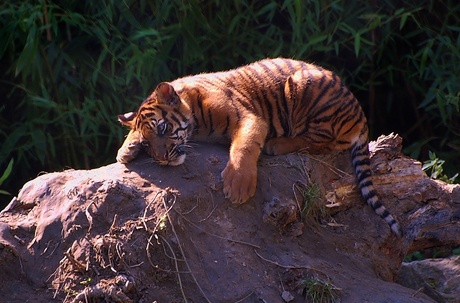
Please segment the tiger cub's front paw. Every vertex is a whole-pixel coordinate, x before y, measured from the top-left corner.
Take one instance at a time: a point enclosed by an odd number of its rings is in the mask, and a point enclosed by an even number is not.
[[[131,131],[130,132],[122,145],[119,149],[117,153],[117,157],[116,158],[117,162],[125,164],[135,159],[139,153],[142,147],[141,141],[142,137],[139,132]]]
[[[223,178],[223,190],[225,197],[229,199],[232,203],[241,204],[245,202],[254,195],[256,191],[257,179],[257,167],[251,168],[240,169],[238,170],[229,162],[226,167],[221,174]]]
[[[135,159],[139,153],[141,149],[141,144],[130,143],[129,145],[121,147],[118,151],[117,154],[116,160],[120,163],[125,164]]]

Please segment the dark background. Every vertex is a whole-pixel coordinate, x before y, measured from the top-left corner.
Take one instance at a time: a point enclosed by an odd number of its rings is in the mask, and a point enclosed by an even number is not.
[[[158,83],[189,74],[228,69],[266,57],[290,57],[316,63],[338,72],[359,99],[368,117],[372,139],[395,131],[404,137],[405,153],[430,165],[435,177],[447,180],[459,170],[460,28],[460,4],[457,0],[445,1],[323,1],[319,0],[253,1],[192,0],[112,1],[7,1],[0,3],[0,143],[0,176],[6,171],[8,177],[0,183],[0,189],[15,195],[23,184],[43,172],[59,171],[67,168],[88,169],[114,162],[116,152],[126,132],[116,121],[116,114],[134,110]],[[0,194],[0,209],[12,198],[8,195]],[[12,171],[8,174],[7,165],[13,159]]]

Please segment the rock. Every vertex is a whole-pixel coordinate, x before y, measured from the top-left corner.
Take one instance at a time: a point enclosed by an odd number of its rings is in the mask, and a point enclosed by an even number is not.
[[[144,155],[126,165],[117,163],[91,170],[71,170],[43,175],[25,184],[18,196],[0,216],[0,297],[7,302],[78,302],[81,298],[90,296],[94,301],[114,300],[121,302],[286,302],[280,295],[285,290],[294,297],[292,303],[305,299],[296,290],[299,281],[308,277],[317,277],[337,290],[341,302],[434,302],[427,295],[393,283],[403,258],[414,246],[424,247],[423,236],[431,230],[432,239],[451,240],[456,227],[451,221],[460,204],[450,203],[452,193],[458,193],[457,187],[447,187],[424,176],[417,162],[401,155],[399,151],[387,152],[388,148],[374,153],[382,158],[372,166],[384,168],[376,171],[376,185],[388,209],[399,218],[408,236],[399,240],[391,233],[386,223],[365,204],[357,191],[348,153],[309,157],[294,154],[276,157],[262,156],[259,162],[258,189],[256,195],[244,205],[233,205],[223,197],[220,174],[228,159],[227,147],[199,144],[180,167],[160,167]],[[312,211],[304,212],[305,196],[299,194],[303,186],[310,188],[314,184],[319,196],[310,195],[307,199],[314,200]],[[429,214],[423,211],[439,209],[437,217],[424,226],[420,220]],[[337,196],[335,208],[326,208],[326,193]],[[437,237],[441,220],[450,220],[441,236]],[[415,186],[413,180],[431,185],[430,191]],[[389,185],[393,172],[398,178],[398,187]],[[406,168],[417,176],[406,174],[409,181],[405,183],[402,171]],[[340,185],[347,189],[338,196]]]
[[[438,302],[460,303],[460,284],[459,280],[460,274],[460,256],[452,256],[452,257],[440,259],[427,259],[419,261],[415,261],[408,263],[403,263],[397,279],[397,282],[406,287],[423,292]]]

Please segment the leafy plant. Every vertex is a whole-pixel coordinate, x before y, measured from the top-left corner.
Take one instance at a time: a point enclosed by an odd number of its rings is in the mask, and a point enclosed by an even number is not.
[[[458,245],[451,245],[449,246],[435,247],[431,248],[421,251],[416,251],[406,256],[405,255],[404,262],[406,262],[419,261],[430,258],[445,258],[446,256],[455,255],[460,255],[460,246]]]
[[[319,186],[315,183],[311,183],[307,184],[295,184],[295,189],[299,192],[303,202],[303,206],[301,207],[300,212],[303,218],[307,218],[310,216],[316,218],[325,214],[325,208],[319,199],[320,193]]]
[[[338,291],[341,289],[336,288],[330,280],[324,281],[316,277],[307,277],[298,281],[297,286],[300,290],[305,296],[306,302],[319,303],[330,303],[339,302],[339,295]]]
[[[446,176],[444,173],[443,165],[445,164],[445,161],[438,158],[434,152],[429,151],[429,160],[425,161],[422,167],[422,171],[423,170],[430,173],[429,174],[431,178],[440,180],[449,183],[454,183],[455,179],[457,178],[459,174],[457,173],[451,177]]]
[[[14,162],[14,159],[11,159],[8,164],[8,165],[0,178],[0,185],[1,187],[4,182],[10,175],[11,174]],[[0,189],[0,194],[5,195],[11,195],[8,191]]]
[[[453,249],[452,254],[455,255],[460,255],[460,246],[457,246],[457,247]]]
[[[262,58],[280,56],[296,58],[317,63],[338,72],[361,102],[367,114],[372,139],[383,133],[398,132],[405,138],[406,153],[423,160],[428,159],[428,149],[445,158],[445,171],[458,171],[460,146],[459,126],[460,56],[460,3],[454,0],[438,1],[433,0],[411,1],[384,0],[379,2],[274,0],[266,1],[247,0],[229,1],[170,0],[108,1],[5,0],[0,5],[0,63],[4,68],[0,78],[0,95],[4,101],[0,107],[0,166],[4,167],[11,157],[15,159],[14,177],[4,183],[12,192],[41,171],[61,170],[65,167],[91,168],[112,162],[125,132],[116,122],[116,114],[134,110],[159,81],[168,81],[187,74],[228,69]]]

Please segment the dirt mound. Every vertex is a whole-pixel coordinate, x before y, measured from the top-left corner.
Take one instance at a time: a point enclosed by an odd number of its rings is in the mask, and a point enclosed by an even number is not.
[[[418,225],[406,220],[409,211],[407,204],[404,216],[399,212],[398,197],[385,201],[386,205],[410,230],[404,239],[397,239],[382,220],[362,201],[355,187],[348,153],[329,155],[315,159],[293,154],[276,157],[262,156],[259,165],[258,190],[254,198],[244,205],[233,205],[223,198],[220,173],[228,160],[227,148],[221,146],[199,145],[181,167],[160,167],[144,156],[126,166],[118,163],[87,171],[71,170],[43,175],[25,185],[18,196],[0,216],[0,297],[7,302],[186,302],[305,302],[305,297],[314,302],[434,302],[425,295],[392,282],[399,270],[402,259],[419,233],[415,231]],[[382,165],[374,162],[378,174],[387,174]],[[396,150],[393,161],[403,157]],[[414,165],[418,165],[412,160],[404,158]],[[351,197],[344,203],[342,197]]]

